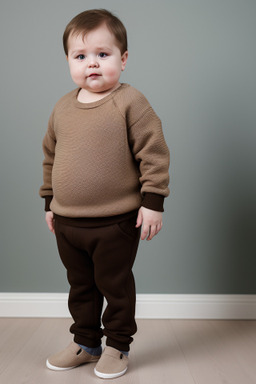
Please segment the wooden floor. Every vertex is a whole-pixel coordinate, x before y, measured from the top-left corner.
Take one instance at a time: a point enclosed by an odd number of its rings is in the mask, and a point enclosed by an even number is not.
[[[128,371],[123,377],[105,382],[123,384],[256,384],[256,321],[221,321],[199,320],[138,320],[138,330],[130,354],[130,362]],[[67,328],[71,325],[71,319],[1,319],[0,320],[0,384],[84,384],[103,383],[104,380],[97,378],[93,372],[94,364],[88,364],[66,372],[56,372],[48,370],[45,366],[45,361],[48,355],[65,347],[72,340]]]

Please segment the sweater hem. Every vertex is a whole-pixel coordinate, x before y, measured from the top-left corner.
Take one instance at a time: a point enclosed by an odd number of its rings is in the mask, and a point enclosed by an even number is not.
[[[76,227],[98,227],[110,225],[115,224],[120,222],[131,218],[138,215],[138,210],[134,210],[129,212],[122,214],[106,217],[91,217],[73,218],[61,216],[54,213],[54,219],[66,225]]]

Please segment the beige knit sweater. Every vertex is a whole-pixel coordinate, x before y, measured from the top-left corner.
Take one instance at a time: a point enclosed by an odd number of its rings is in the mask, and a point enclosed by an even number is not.
[[[168,185],[169,151],[165,142],[161,126],[161,122],[144,96],[134,88],[127,84],[121,84],[114,92],[98,101],[90,103],[81,103],[77,101],[78,88],[72,91],[60,99],[55,106],[49,120],[48,129],[43,141],[43,149],[45,157],[43,163],[43,170],[44,182],[39,191],[40,196],[51,201],[50,208],[56,214],[67,217],[105,217],[122,214],[138,208],[142,205],[152,209],[161,210],[161,202],[169,193]]]

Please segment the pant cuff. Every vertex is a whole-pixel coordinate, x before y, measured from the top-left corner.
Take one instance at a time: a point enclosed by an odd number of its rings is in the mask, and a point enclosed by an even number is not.
[[[75,335],[74,338],[74,342],[81,345],[85,346],[89,348],[96,348],[100,346],[101,344],[101,340],[97,341],[92,340],[88,339],[86,339],[78,335]]]
[[[129,352],[130,348],[129,344],[125,344],[117,342],[111,339],[107,338],[106,343],[106,345],[116,349],[120,351]]]

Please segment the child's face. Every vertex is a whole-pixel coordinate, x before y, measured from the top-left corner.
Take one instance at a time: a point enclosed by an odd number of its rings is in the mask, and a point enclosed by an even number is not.
[[[109,92],[115,89],[119,84],[119,80],[121,73],[125,68],[126,63],[128,56],[128,52],[126,52],[122,55],[116,43],[115,38],[108,29],[106,25],[103,25],[88,33],[84,37],[81,35],[70,35],[68,42],[68,54],[67,58],[69,65],[71,76],[76,85],[90,93],[100,93]]]

